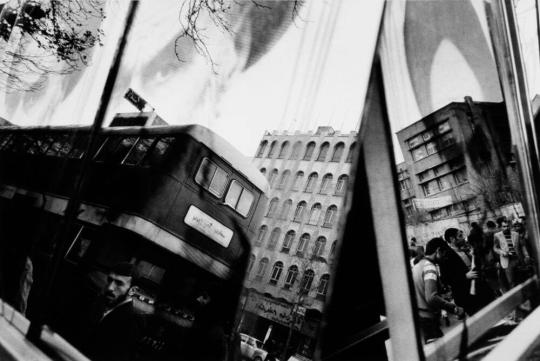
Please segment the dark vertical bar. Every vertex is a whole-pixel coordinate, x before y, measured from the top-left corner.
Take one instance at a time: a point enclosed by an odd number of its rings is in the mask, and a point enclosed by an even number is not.
[[[139,3],[139,0],[132,0],[129,9],[123,33],[114,55],[113,62],[108,74],[91,130],[88,141],[79,172],[77,176],[73,193],[68,202],[65,212],[65,218],[63,226],[58,236],[58,241],[53,256],[51,271],[45,290],[40,298],[43,302],[39,306],[36,319],[31,323],[27,335],[28,338],[35,342],[39,342],[42,325],[47,321],[48,313],[52,306],[54,301],[51,296],[55,281],[62,264],[62,261],[70,243],[68,238],[69,232],[77,218],[79,209],[81,204],[81,193],[84,188],[85,182],[85,177],[93,154],[96,147],[97,136],[101,130],[118,74],[121,62],[128,38]]]
[[[539,57],[538,59],[540,63],[540,12],[539,14],[540,8],[540,0],[535,0],[535,16],[537,28],[537,37],[538,53]]]

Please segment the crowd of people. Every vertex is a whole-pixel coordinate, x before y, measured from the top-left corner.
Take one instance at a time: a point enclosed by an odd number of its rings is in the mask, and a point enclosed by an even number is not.
[[[471,223],[468,235],[456,228],[449,228],[444,231],[443,237],[434,237],[421,246],[413,236],[410,243],[410,259],[419,315],[421,332],[426,343],[442,336],[441,322],[450,314],[460,319],[473,314],[498,297],[530,276],[533,272],[527,231],[524,217],[511,220],[501,216],[496,222],[489,220],[482,226],[475,222]],[[507,322],[515,322],[513,315]]]

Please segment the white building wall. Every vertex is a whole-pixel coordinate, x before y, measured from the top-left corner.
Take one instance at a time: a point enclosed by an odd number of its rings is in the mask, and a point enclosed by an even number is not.
[[[266,209],[260,226],[265,225],[269,228],[261,246],[256,245],[254,239],[253,253],[256,259],[246,280],[246,287],[253,288],[262,293],[268,293],[277,298],[283,298],[290,302],[296,302],[299,286],[305,270],[312,269],[315,275],[310,292],[304,301],[305,305],[322,311],[324,303],[322,299],[317,299],[317,289],[322,275],[331,273],[331,250],[333,241],[337,241],[339,232],[337,221],[343,208],[344,193],[335,194],[338,178],[342,175],[349,175],[351,164],[347,160],[350,147],[356,140],[356,132],[342,134],[327,127],[319,127],[317,132],[302,133],[276,132],[266,132],[261,141],[269,142],[262,156],[253,158],[253,162],[259,169],[266,168],[267,178],[274,169],[278,169],[278,175],[268,195],[268,199],[279,198],[276,217],[266,217]],[[309,259],[316,241],[319,236],[324,236],[327,240],[321,256],[325,261]],[[294,287],[290,289],[283,288],[289,266],[298,265],[299,273]],[[326,211],[333,204],[339,209],[332,228],[323,226]],[[274,263],[280,261],[285,265],[277,285],[269,284]],[[301,237],[305,232],[311,236],[303,257],[296,256],[296,249]],[[295,230],[296,234],[288,254],[281,252],[282,245],[285,235],[290,230]],[[317,224],[308,224],[311,208],[316,203],[321,203],[321,211]],[[301,200],[307,203],[302,223],[293,221],[296,207]],[[276,227],[280,227],[281,233],[275,249],[268,249],[267,245],[272,231]],[[331,162],[334,146],[340,142],[344,142],[344,149],[340,162]],[[308,193],[304,191],[309,175],[314,172],[319,173],[313,192]],[[290,212],[286,220],[279,219],[282,204],[289,199],[293,200]],[[269,261],[262,280],[257,280],[256,275],[259,263],[265,256]],[[321,194],[320,190],[323,177],[330,172],[333,178],[327,189],[327,194]],[[320,147],[324,142],[329,142],[329,149],[325,161],[317,161]],[[291,172],[287,185],[282,189],[276,189],[282,174],[286,169]],[[316,145],[311,160],[303,160],[307,144],[313,140]],[[289,159],[293,146],[298,140],[303,144],[298,159]],[[297,191],[292,188],[297,171],[304,171],[304,178]],[[284,159],[277,159],[281,145],[285,141],[290,142],[289,150]],[[275,140],[278,145],[272,158],[268,158],[269,146]]]

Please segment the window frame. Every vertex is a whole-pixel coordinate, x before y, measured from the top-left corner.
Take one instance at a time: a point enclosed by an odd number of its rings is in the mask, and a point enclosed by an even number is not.
[[[324,142],[320,145],[319,150],[319,152],[315,160],[315,161],[320,162],[325,162],[327,157],[328,157],[328,152],[330,148],[330,143],[328,142]]]
[[[289,254],[291,248],[293,243],[296,236],[296,232],[294,230],[290,230],[285,233],[283,240],[282,245],[280,252],[284,253]],[[286,246],[288,242],[288,247],[286,247]]]
[[[238,214],[245,219],[249,217],[253,208],[253,206],[256,202],[255,201],[255,194],[250,190],[245,187],[242,182],[233,178],[229,180],[229,184],[225,193],[224,196],[223,204],[230,208]],[[240,193],[236,202],[236,205],[233,207],[231,204],[227,203],[227,197],[230,191],[233,184],[238,184],[241,189]],[[241,213],[237,208],[245,192],[251,195],[252,199],[248,209],[247,210],[246,214]]]
[[[276,261],[273,266],[270,278],[269,283],[276,286],[283,272],[284,266],[283,262],[279,261]]]
[[[228,184],[230,183],[230,173],[228,172],[208,157],[203,157],[200,161],[194,176],[193,177],[194,182],[199,186],[210,194],[217,199],[222,199],[225,193],[228,188]],[[216,170],[212,176],[212,180],[210,180],[210,184],[211,184],[218,169],[222,171],[226,174],[226,180],[223,187],[222,193],[219,195],[213,192],[202,184],[197,180],[197,176],[201,170],[203,163],[205,160],[216,166]]]
[[[338,143],[334,145],[334,147],[331,159],[330,158],[330,162],[332,162],[339,163],[343,157],[343,155],[345,148],[345,143],[343,142],[338,142]],[[339,150],[339,154],[337,153]]]
[[[293,264],[288,268],[283,288],[288,289],[293,288],[295,283],[298,277],[299,271],[299,270],[298,266]]]

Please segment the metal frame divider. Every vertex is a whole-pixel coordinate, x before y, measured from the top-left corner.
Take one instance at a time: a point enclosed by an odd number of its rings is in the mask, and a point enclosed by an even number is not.
[[[359,139],[363,139],[362,146],[371,203],[373,226],[376,240],[381,279],[383,288],[390,337],[391,351],[394,360],[424,360],[421,337],[417,326],[417,315],[412,288],[412,275],[407,257],[407,247],[403,216],[400,212],[397,182],[390,127],[382,81],[382,73],[380,60],[377,56],[374,61],[367,95],[367,99],[361,126]]]
[[[527,223],[530,238],[536,241],[531,243],[534,248],[536,263],[536,269],[540,270],[540,228],[538,196],[538,192],[535,180],[540,179],[539,160],[539,147],[531,105],[531,100],[527,86],[526,71],[522,55],[514,0],[492,0],[486,4],[492,41],[508,115],[512,137],[515,143],[514,148],[518,155],[518,159],[525,196],[525,204],[529,215]],[[517,360],[525,358],[540,342],[540,328],[537,322],[540,318],[538,308],[527,318],[485,358],[492,361],[497,360]],[[539,279],[535,278],[535,291],[531,297],[534,307],[538,305],[537,295],[539,286]]]

